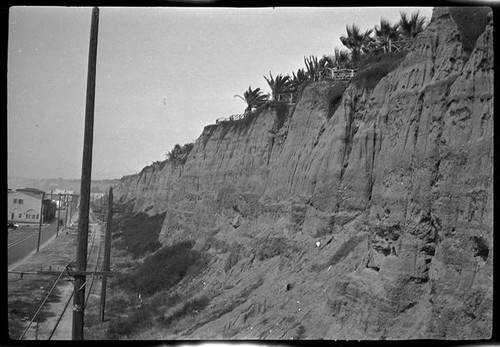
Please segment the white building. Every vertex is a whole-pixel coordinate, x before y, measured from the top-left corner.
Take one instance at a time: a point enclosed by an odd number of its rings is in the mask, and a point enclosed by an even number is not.
[[[10,222],[21,223],[39,223],[41,217],[43,223],[48,222],[55,218],[56,204],[49,199],[47,199],[47,194],[44,195],[43,191],[33,188],[21,188],[23,189],[8,190],[8,216],[7,220]],[[41,216],[42,203],[43,205],[43,213]]]
[[[17,222],[39,223],[39,222],[43,192],[35,189],[31,189],[27,190],[8,190],[8,221]]]

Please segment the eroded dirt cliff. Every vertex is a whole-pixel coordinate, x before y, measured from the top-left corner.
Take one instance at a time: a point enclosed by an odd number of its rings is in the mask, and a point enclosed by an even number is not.
[[[139,338],[273,338],[376,339],[425,338],[480,339],[490,337],[492,326],[493,261],[493,25],[492,16],[470,52],[464,52],[460,32],[448,9],[436,9],[429,27],[416,38],[410,50],[395,70],[383,77],[374,88],[369,88],[360,80],[343,85],[320,81],[309,85],[293,108],[277,104],[269,105],[243,120],[206,126],[184,165],[161,163],[145,168],[141,173],[123,178],[115,193],[121,201],[134,201],[134,211],[154,215],[166,212],[159,241],[167,247],[183,240],[195,240],[194,249],[209,255],[210,261],[204,272],[177,285],[171,293],[205,295],[210,303],[172,326],[162,328],[159,323],[134,337]],[[172,316],[173,308],[167,305],[161,309],[164,317]],[[344,91],[340,100],[336,98],[339,88]]]

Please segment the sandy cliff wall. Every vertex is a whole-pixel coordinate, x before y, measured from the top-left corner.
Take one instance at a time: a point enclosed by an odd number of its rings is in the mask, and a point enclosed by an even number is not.
[[[167,245],[185,237],[203,241],[210,236],[231,244],[241,252],[231,255],[240,264],[258,250],[251,245],[267,237],[285,238],[297,254],[311,251],[309,244],[317,240],[329,246],[311,258],[315,271],[304,273],[302,284],[309,295],[319,295],[326,304],[303,309],[312,317],[325,317],[310,337],[342,338],[427,337],[478,338],[487,337],[491,330],[493,218],[493,24],[491,19],[469,55],[464,53],[459,30],[448,9],[436,9],[429,27],[416,38],[410,51],[398,67],[379,81],[375,88],[368,90],[352,83],[346,88],[338,106],[332,99],[332,88],[339,88],[326,82],[315,83],[306,88],[297,105],[286,113],[282,106],[269,107],[243,121],[206,126],[184,165],[153,165],[136,175],[123,177],[116,193],[122,200],[135,200],[135,210],[152,214],[167,211],[160,240]],[[237,265],[225,280],[232,281],[247,275],[254,258],[246,265]],[[297,272],[280,262],[280,270],[293,279]],[[317,293],[307,286],[309,279],[318,283]],[[331,265],[325,274],[322,264]],[[227,253],[219,254],[226,261]]]

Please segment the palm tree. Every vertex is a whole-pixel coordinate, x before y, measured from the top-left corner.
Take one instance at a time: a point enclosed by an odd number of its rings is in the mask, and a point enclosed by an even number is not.
[[[307,72],[303,69],[301,68],[297,70],[297,74],[294,73],[296,72],[292,72],[292,77],[290,80],[289,84],[289,88],[292,93],[298,93],[302,91],[305,86],[307,81],[309,80],[309,76]]]
[[[375,38],[378,44],[383,47],[384,52],[392,52],[392,42],[397,40],[399,36],[398,27],[399,29],[399,23],[394,24],[396,25],[391,25],[391,23],[385,19],[380,19],[380,26],[375,26]]]
[[[239,95],[234,95],[234,97],[238,97],[243,100],[247,104],[247,108],[245,109],[245,113],[250,112],[257,107],[258,107],[267,101],[267,96],[262,94],[259,87],[253,91],[249,85],[248,91],[247,89],[243,94],[243,96]]]
[[[308,58],[304,58],[304,62],[306,67],[307,74],[310,79],[315,82],[319,81],[323,79],[327,73],[327,68],[334,68],[334,58],[326,55],[324,55],[320,60],[315,56],[311,56]]]
[[[403,38],[408,39],[412,39],[425,28],[426,21],[425,17],[420,16],[419,11],[413,13],[409,18],[406,13],[401,12],[400,15],[401,17],[399,23],[399,31],[403,37]]]
[[[347,36],[341,36],[340,39],[343,45],[347,47],[351,51],[351,55],[353,60],[358,60],[362,53],[366,51],[367,45],[373,40],[370,36],[373,30],[374,29],[369,29],[362,33],[358,26],[353,23],[351,27],[347,26],[346,27]]]
[[[338,68],[345,68],[348,64],[350,60],[350,55],[348,51],[343,49],[344,50],[340,50],[337,46],[334,51],[334,66]]]
[[[310,58],[304,58],[304,62],[306,67],[306,71],[309,78],[313,81],[319,81],[320,77],[320,74],[318,61],[317,57],[313,56],[308,57]]]
[[[292,77],[290,81],[289,86],[290,90],[294,93],[298,93],[302,91],[309,80],[309,76],[307,72],[303,69],[301,68],[297,70],[297,74],[294,73],[296,72],[292,72]]]
[[[280,94],[285,93],[289,91],[290,83],[290,76],[283,76],[280,74],[275,77],[274,79],[270,71],[270,78],[264,77],[266,80],[271,90],[272,99],[275,100],[277,99],[277,95]]]

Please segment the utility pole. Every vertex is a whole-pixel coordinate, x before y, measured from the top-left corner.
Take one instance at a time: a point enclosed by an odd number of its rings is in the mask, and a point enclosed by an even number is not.
[[[79,206],[78,203],[79,195],[75,195],[74,207],[75,211],[77,210]]]
[[[69,204],[69,223],[71,224],[72,208],[72,204],[73,198],[71,195],[71,200]]]
[[[92,153],[94,117],[95,91],[95,83],[97,52],[99,9],[94,6],[92,13],[90,36],[86,99],[85,120],[84,140],[80,194],[80,206],[78,224],[76,267],[76,271],[86,271],[88,238],[90,194],[91,183]],[[86,275],[74,275],[74,297],[72,331],[72,340],[83,340],[84,317],[85,289]]]
[[[45,196],[45,192],[43,192],[42,195],[40,213],[39,225],[38,232],[38,237],[37,248],[37,252],[39,252],[40,243],[41,235],[41,229],[43,217],[43,203]]]
[[[112,187],[110,187],[109,190],[108,198],[107,213],[105,241],[105,250],[103,263],[103,267],[102,271],[109,272],[110,270],[110,264],[111,242],[111,235],[113,203],[113,196]],[[104,322],[105,305],[106,295],[107,276],[103,276],[102,279],[101,297],[100,302],[100,318],[101,322]]]
[[[59,225],[60,218],[61,202],[61,195],[59,192],[58,197],[58,211],[57,218],[56,237],[58,237]]]
[[[67,195],[65,193],[65,222],[64,224],[65,228],[67,227],[68,213],[69,204],[68,203]]]

